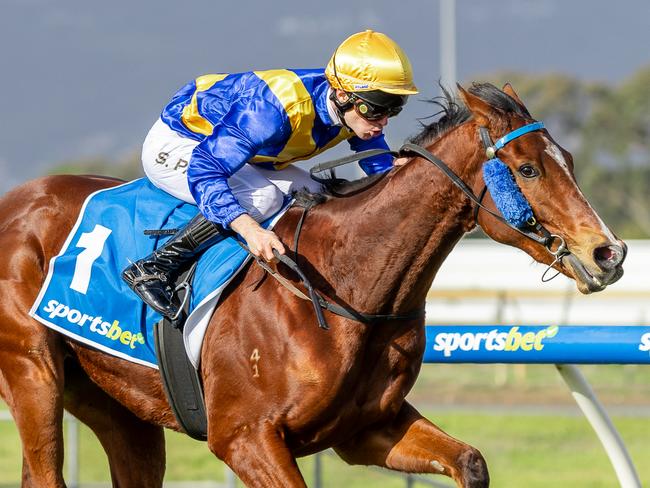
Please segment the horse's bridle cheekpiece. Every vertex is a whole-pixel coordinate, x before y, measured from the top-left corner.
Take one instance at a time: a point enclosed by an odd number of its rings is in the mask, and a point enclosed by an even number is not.
[[[564,239],[556,234],[552,234],[535,218],[530,205],[516,184],[514,178],[506,165],[496,157],[498,151],[510,142],[530,132],[541,130],[545,128],[543,122],[533,122],[512,131],[493,143],[487,127],[479,127],[479,134],[485,148],[485,153],[488,159],[484,165],[484,178],[486,185],[478,198],[468,186],[442,161],[423,148],[414,144],[406,144],[400,149],[400,153],[412,152],[434,164],[446,174],[456,186],[462,190],[476,205],[474,216],[475,222],[481,209],[520,234],[544,246],[554,259],[542,275],[542,281],[549,281],[557,276],[559,272],[549,278],[545,277],[554,265],[570,254]],[[482,201],[488,189],[499,212],[505,213],[505,217],[494,212],[483,205]],[[507,210],[504,206],[514,203],[515,208],[511,205]],[[553,251],[553,246],[557,241],[557,248]]]
[[[485,176],[486,170],[491,165],[495,166],[501,165],[508,174],[513,188],[510,198],[517,198],[518,194],[530,210],[530,215],[523,226],[520,222],[508,222],[509,226],[531,239],[543,245],[550,254],[554,256],[554,260],[548,267],[542,277],[542,281],[549,281],[557,276],[559,272],[549,278],[546,278],[548,271],[570,253],[563,238],[556,234],[552,234],[543,226],[535,218],[529,203],[522,194],[507,166],[501,160],[496,157],[497,152],[510,142],[530,132],[545,129],[543,122],[534,122],[521,127],[505,135],[492,144],[487,128],[483,127],[479,129],[481,139],[485,147],[486,155],[489,159],[484,165],[484,179],[497,208],[504,214],[499,205],[504,199],[504,195],[492,191]],[[558,248],[553,251],[553,244],[558,241]],[[536,232],[542,233],[541,238]]]

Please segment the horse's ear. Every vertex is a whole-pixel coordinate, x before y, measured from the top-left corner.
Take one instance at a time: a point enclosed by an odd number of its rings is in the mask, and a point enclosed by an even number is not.
[[[502,91],[512,98],[513,99],[520,105],[525,108],[525,105],[521,99],[519,97],[510,83],[505,83],[502,89]]]
[[[457,84],[459,95],[466,106],[471,112],[479,126],[488,127],[489,125],[490,115],[493,114],[494,110],[488,103],[466,90],[459,84]]]
[[[505,83],[502,89],[503,92],[509,96],[518,103],[523,110],[525,114],[526,114],[532,118],[528,110],[523,102],[519,97],[510,83]]]

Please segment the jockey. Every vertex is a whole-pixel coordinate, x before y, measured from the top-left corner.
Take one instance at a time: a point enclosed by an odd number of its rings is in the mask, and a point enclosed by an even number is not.
[[[198,205],[200,213],[168,241],[150,255],[134,263],[123,271],[122,277],[142,300],[163,315],[173,317],[177,312],[171,287],[181,267],[205,249],[223,238],[224,229],[231,229],[241,235],[254,255],[271,262],[274,258],[273,250],[284,253],[284,246],[274,232],[262,228],[259,224],[281,209],[287,194],[305,188],[319,192],[320,186],[309,178],[309,173],[291,163],[310,158],[346,139],[354,151],[388,147],[383,134],[388,118],[399,114],[409,95],[417,93],[409,60],[399,46],[384,34],[368,30],[348,37],[335,51],[325,69],[276,70],[204,75],[190,82],[176,93],[148,134],[143,144],[142,159],[145,173],[155,186],[186,202]],[[360,161],[360,166],[368,175],[386,171],[392,167],[392,155],[382,155]]]

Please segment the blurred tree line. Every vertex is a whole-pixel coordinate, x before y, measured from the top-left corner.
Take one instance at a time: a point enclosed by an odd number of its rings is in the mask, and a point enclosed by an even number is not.
[[[505,82],[510,82],[535,118],[544,122],[560,144],[574,155],[576,177],[584,193],[607,224],[620,236],[626,238],[650,238],[650,207],[647,202],[650,189],[650,65],[617,85],[581,80],[560,74],[533,75],[510,72],[502,72],[480,78],[501,87]],[[106,174],[129,180],[143,176],[138,153],[121,162],[96,159],[66,163],[55,169],[56,173]]]
[[[133,153],[121,160],[115,161],[104,158],[98,158],[83,159],[75,161],[64,162],[50,171],[51,174],[70,174],[103,175],[123,179],[128,181],[144,176],[139,153]]]

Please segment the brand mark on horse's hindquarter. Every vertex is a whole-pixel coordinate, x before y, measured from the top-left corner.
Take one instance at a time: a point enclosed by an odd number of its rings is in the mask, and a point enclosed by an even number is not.
[[[259,370],[258,363],[260,358],[259,351],[256,347],[252,353],[250,357],[250,361],[252,362],[253,377],[256,378],[260,376],[259,374]]]

